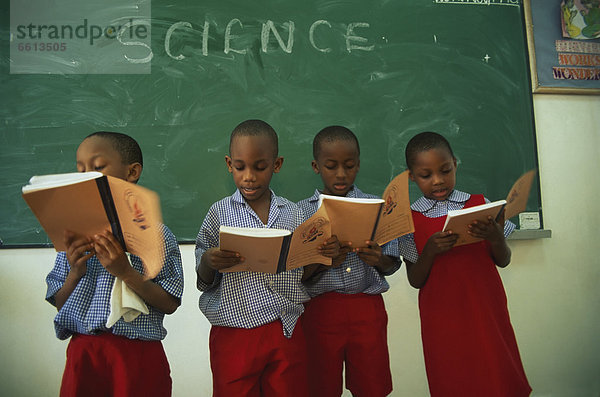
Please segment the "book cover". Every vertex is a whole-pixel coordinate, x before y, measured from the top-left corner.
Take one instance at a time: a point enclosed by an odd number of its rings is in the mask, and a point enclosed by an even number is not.
[[[283,229],[263,228],[229,227],[221,225],[219,232],[220,241],[219,246],[220,250],[236,252],[240,254],[245,260],[240,264],[221,270],[224,273],[230,272],[247,271],[270,273],[274,274],[280,272],[280,258],[289,245],[289,241],[291,237],[291,231]]]
[[[332,234],[336,235],[340,241],[351,241],[354,247],[364,246],[366,240],[372,240],[382,245],[405,234],[414,232],[414,227],[410,205],[410,200],[408,190],[408,170],[396,176],[389,184],[384,191],[381,199],[373,199],[351,198],[327,195],[320,195],[320,206],[325,207],[327,215],[331,222]]]
[[[400,236],[414,232],[414,226],[410,204],[410,200],[408,188],[408,170],[396,176],[388,185],[384,191],[382,198],[384,202],[379,218],[376,231],[373,240],[382,245]]]
[[[158,195],[152,191],[132,183],[95,172],[35,176],[30,179],[30,183],[22,188],[23,197],[47,234],[57,251],[65,251],[64,235],[65,229],[86,237],[110,230],[126,251],[140,257],[144,265],[146,277],[154,278],[163,266],[164,241],[161,233],[162,219]]]
[[[382,207],[384,203],[384,199],[350,198],[321,194],[319,197],[319,208],[324,208],[331,223],[331,231],[332,235],[336,235],[339,241],[350,241],[354,247],[360,247],[365,246],[365,240],[373,240],[374,234]]]
[[[528,171],[524,174],[515,182],[506,198],[507,203],[505,209],[505,220],[513,217],[524,211],[525,211],[533,180],[536,174],[536,169]]]
[[[316,263],[331,265],[331,259],[319,254],[317,248],[331,236],[329,221],[326,217],[324,210],[319,210],[311,217],[300,225],[292,232],[284,229],[262,228],[253,228],[220,226],[220,249],[230,251],[237,252],[245,258],[244,262],[226,269],[221,270],[221,272],[253,271],[274,274]]]
[[[488,221],[488,217],[491,216],[494,220],[500,213],[506,204],[506,200],[501,200],[492,202],[458,210],[449,210],[442,231],[446,231],[450,230],[459,236],[455,246],[458,246],[483,240],[472,236],[467,233],[469,225],[475,221],[486,222]]]

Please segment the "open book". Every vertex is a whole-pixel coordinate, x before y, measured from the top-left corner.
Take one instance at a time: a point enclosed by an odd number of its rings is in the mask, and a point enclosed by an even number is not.
[[[512,187],[506,199],[458,210],[449,210],[442,231],[450,230],[460,236],[455,245],[456,246],[477,242],[482,240],[468,234],[468,225],[472,224],[475,220],[482,222],[487,222],[490,216],[498,222],[502,211],[505,210],[505,220],[525,210],[532,182],[535,175],[535,170],[530,170],[521,176]]]
[[[469,225],[475,221],[484,222],[488,222],[488,218],[490,215],[493,219],[497,219],[501,212],[506,207],[506,200],[500,200],[498,201],[492,202],[458,210],[449,210],[442,231],[450,230],[454,233],[458,234],[458,239],[455,246],[481,241],[481,239],[473,237],[467,233]]]
[[[331,235],[336,235],[339,241],[351,241],[354,247],[364,246],[366,240],[372,240],[381,245],[405,234],[414,232],[414,226],[410,206],[410,202],[408,190],[408,170],[397,176],[389,183],[384,192],[381,199],[372,199],[350,198],[320,194],[319,208],[324,208],[331,223]]]
[[[329,220],[324,215],[324,210],[317,212],[293,231],[281,229],[257,228],[247,228],[220,226],[220,249],[237,252],[245,259],[242,263],[220,271],[223,272],[250,271],[274,274],[315,263],[320,263],[326,265],[331,265],[331,258],[323,256],[318,253],[317,248],[327,240],[331,235]]]
[[[340,241],[352,241],[355,247],[364,246],[365,240],[372,240],[382,245],[404,234],[411,233],[414,229],[408,193],[408,172],[404,172],[393,179],[384,191],[383,199],[354,199],[335,196],[321,195],[319,208],[315,213],[292,232],[280,229],[242,228],[220,227],[220,249],[237,252],[246,259],[243,263],[223,270],[220,272],[250,271],[276,273],[316,263],[331,265],[331,259],[319,254],[317,248],[335,234]]]
[[[68,230],[83,236],[92,236],[109,229],[125,250],[140,257],[144,265],[145,277],[154,278],[162,268],[163,262],[164,242],[161,231],[162,219],[158,195],[152,191],[132,183],[97,172],[85,172],[35,176],[30,179],[29,184],[22,188],[23,197],[47,234],[57,251],[65,251],[64,232]]]

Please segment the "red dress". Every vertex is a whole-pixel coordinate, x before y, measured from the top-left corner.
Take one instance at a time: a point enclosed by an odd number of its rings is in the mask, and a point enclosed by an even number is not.
[[[426,283],[419,293],[419,305],[424,356],[431,396],[517,397],[530,395],[531,390],[524,372],[508,312],[505,292],[499,275],[491,256],[489,242],[482,242],[456,247],[436,258]],[[428,218],[418,212],[412,211],[415,225],[414,241],[420,255],[429,237],[436,232],[441,231],[446,217]],[[485,203],[482,195],[472,195],[464,207]]]

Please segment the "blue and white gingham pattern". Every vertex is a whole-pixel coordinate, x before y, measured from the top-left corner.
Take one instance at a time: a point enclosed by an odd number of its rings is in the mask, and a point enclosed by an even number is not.
[[[148,340],[163,340],[167,333],[163,325],[164,314],[148,304],[149,315],[141,314],[131,322],[125,322],[122,317],[111,329],[107,329],[105,325],[110,312],[110,295],[115,278],[100,263],[95,255],[88,260],[86,273],[58,313],[54,320],[56,336],[63,341],[75,333],[92,335],[107,332],[133,339]],[[153,281],[177,299],[181,299],[184,285],[182,262],[178,244],[173,234],[167,227],[163,225],[162,231],[165,242],[165,264],[157,276]],[[46,300],[55,306],[55,295],[62,287],[67,277],[70,267],[65,252],[59,252],[56,257],[55,266],[46,278],[47,287]],[[130,255],[130,260],[134,268],[142,274],[143,268],[141,259],[134,255]]]
[[[446,216],[449,210],[455,210],[462,209],[471,196],[470,194],[456,190],[454,190],[446,200],[439,201],[422,197],[415,201],[411,206],[412,210],[419,212],[429,218],[434,218]],[[418,260],[418,252],[414,240],[414,236],[412,233],[401,237],[399,240],[399,247],[400,253],[404,259],[414,263]],[[504,234],[506,238],[515,230],[516,225],[508,220],[504,224]],[[484,201],[489,202],[487,198]]]
[[[339,267],[329,269],[317,275],[307,282],[306,286],[309,293],[312,297],[328,292],[335,291],[340,293],[351,294],[363,293],[368,294],[379,294],[388,290],[389,286],[384,276],[391,275],[400,267],[401,263],[399,256],[397,238],[382,246],[382,250],[383,254],[396,258],[396,266],[388,273],[384,275],[375,268],[366,264],[360,259],[356,253],[349,253],[346,258],[345,262]],[[315,190],[314,196],[297,202],[307,220],[312,215],[318,210],[319,190]],[[355,186],[345,196],[352,198],[378,198],[377,196],[364,193]]]
[[[254,328],[280,319],[283,325],[283,334],[290,338],[297,321],[304,309],[302,303],[310,299],[300,280],[304,270],[300,268],[278,274],[251,272],[216,273],[212,284],[207,284],[198,279],[197,287],[202,293],[199,300],[199,307],[212,325],[240,328]],[[293,230],[303,222],[302,213],[296,204],[271,192],[271,202],[268,221],[265,226],[258,216],[246,202],[237,189],[234,194],[213,204],[206,215],[198,234],[196,242],[196,267],[198,267],[203,253],[208,249],[219,246],[219,225],[238,227],[275,228]]]

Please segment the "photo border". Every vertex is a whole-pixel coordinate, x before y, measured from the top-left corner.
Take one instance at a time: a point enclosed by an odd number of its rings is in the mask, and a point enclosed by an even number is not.
[[[567,87],[550,86],[546,85],[541,85],[538,79],[538,71],[535,50],[535,37],[534,33],[535,27],[533,23],[532,15],[535,11],[531,4],[531,0],[523,0],[526,33],[531,77],[532,93],[537,94],[571,94],[594,95],[600,95],[600,88]]]

